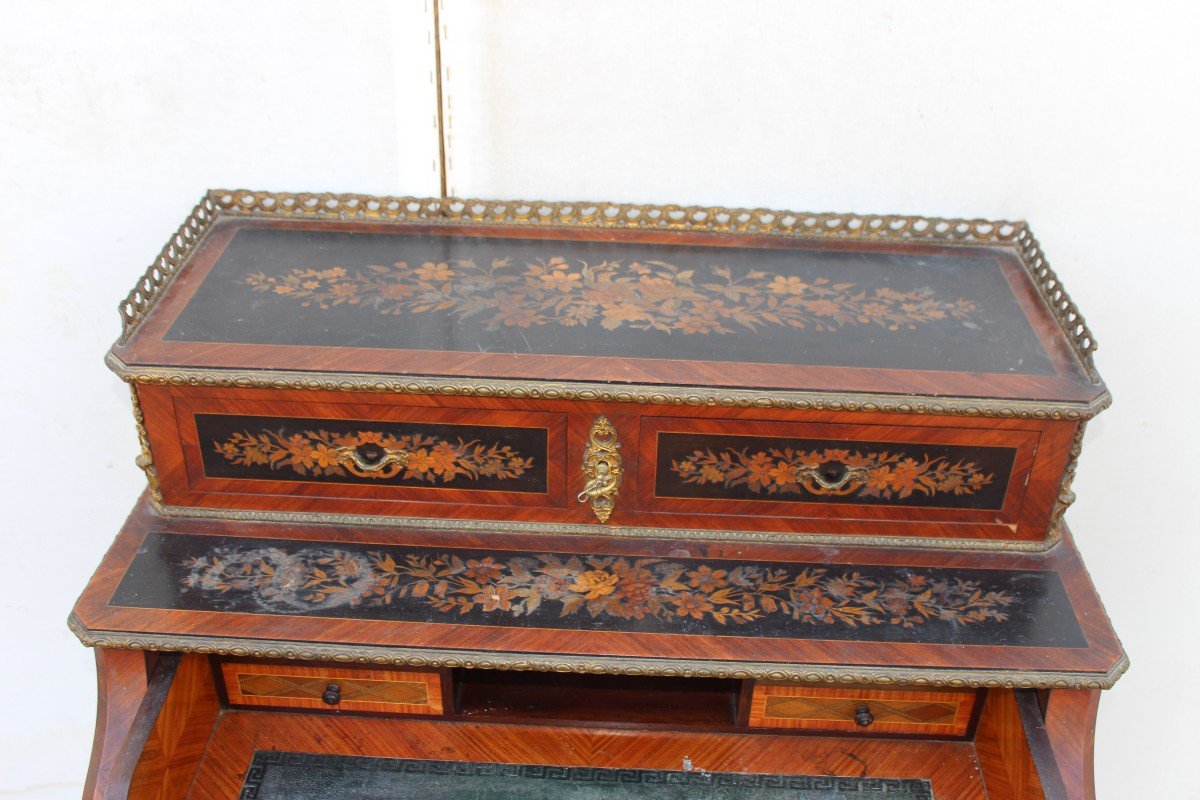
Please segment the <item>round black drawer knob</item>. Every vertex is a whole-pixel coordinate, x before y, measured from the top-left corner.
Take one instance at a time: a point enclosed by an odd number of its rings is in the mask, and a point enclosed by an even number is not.
[[[337,684],[328,684],[322,696],[323,702],[331,706],[339,704],[341,699],[340,692],[340,686]]]
[[[857,725],[861,727],[869,727],[875,720],[867,705],[861,705],[856,707],[854,720]]]

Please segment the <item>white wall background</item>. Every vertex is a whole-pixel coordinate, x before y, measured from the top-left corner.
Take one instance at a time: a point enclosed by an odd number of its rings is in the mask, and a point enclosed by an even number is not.
[[[444,0],[451,193],[470,196],[670,202],[1028,219],[1101,342],[1098,362],[1117,403],[1090,426],[1069,521],[1135,666],[1102,702],[1096,764],[1101,797],[1200,797],[1194,770],[1200,698],[1190,687],[1200,654],[1193,572],[1200,556],[1193,458],[1200,447],[1193,348],[1200,330],[1194,230],[1200,206],[1199,11],[1186,2],[789,2],[499,2]],[[0,2],[0,303],[4,420],[0,687],[0,798],[71,798],[81,791],[94,720],[93,662],[63,625],[69,609],[142,486],[126,390],[100,363],[118,328],[115,306],[207,186],[436,195],[429,0],[172,4],[123,0],[101,2]]]

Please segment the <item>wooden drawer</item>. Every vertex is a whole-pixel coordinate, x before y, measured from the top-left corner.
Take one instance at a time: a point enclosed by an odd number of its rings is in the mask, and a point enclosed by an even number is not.
[[[797,422],[728,421],[646,416],[641,427],[641,450],[654,456],[642,461],[641,502],[647,511],[662,513],[962,523],[990,523],[1015,526],[1021,521],[1030,473],[1041,437],[1037,431],[1025,429],[1000,430],[965,427]]]
[[[810,534],[859,540],[906,539],[937,546],[957,540],[984,541],[986,546],[1044,548],[1071,452],[1075,423],[1017,419],[979,421],[961,417],[711,408],[670,409],[652,405],[568,401],[544,398],[475,398],[356,392],[142,386],[138,390],[162,502],[170,513],[240,513],[320,521],[444,526],[445,520],[473,520],[509,531],[513,522],[533,531],[738,539],[767,533],[789,541]],[[606,500],[589,494],[598,476],[588,471],[589,453],[618,467],[621,482]]]
[[[425,403],[342,402],[338,403],[284,402],[236,397],[183,395],[171,398],[176,440],[163,443],[163,450],[177,450],[183,464],[181,479],[163,483],[167,501],[180,499],[180,505],[205,504],[206,499],[236,495],[280,498],[275,507],[297,510],[357,511],[368,514],[406,513],[413,516],[442,514],[438,506],[474,505],[514,509],[564,505],[565,415],[541,412],[508,412],[457,407],[440,407]]]
[[[850,688],[832,688],[764,682],[756,682],[752,693],[747,724],[752,727],[777,728],[827,732],[849,732],[863,734],[898,734],[940,737],[965,737],[968,733],[979,696],[977,690],[885,690]]]
[[[404,714],[441,715],[443,711],[440,673],[433,671],[349,668],[266,663],[252,661],[222,660],[220,670],[229,705],[264,707]]]

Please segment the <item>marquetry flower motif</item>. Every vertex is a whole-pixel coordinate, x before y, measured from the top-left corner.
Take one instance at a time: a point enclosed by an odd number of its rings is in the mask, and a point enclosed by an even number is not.
[[[185,562],[184,586],[194,590],[223,595],[247,593],[264,608],[287,613],[318,612],[339,607],[413,607],[431,609],[452,619],[474,614],[525,617],[653,619],[672,626],[692,621],[721,625],[743,625],[773,618],[804,624],[849,627],[887,625],[909,628],[929,622],[963,625],[1005,621],[1016,597],[1004,590],[986,587],[977,581],[915,573],[872,574],[871,568],[835,570],[807,564],[801,568],[732,563],[686,564],[655,558],[542,555],[472,558],[421,551],[355,551],[329,546],[314,546],[291,552],[283,548],[226,546]]]
[[[887,499],[903,499],[915,494],[931,497],[940,494],[969,495],[992,483],[995,477],[971,461],[925,456],[919,460],[898,452],[853,452],[844,449],[802,450],[783,448],[755,450],[727,448],[718,452],[710,449],[696,451],[681,460],[672,460],[671,469],[686,484],[718,484],[729,488],[743,486],[756,494],[778,494],[849,495]],[[830,466],[833,477],[846,472],[850,477],[838,490],[832,491],[814,479],[813,473]]]
[[[451,441],[435,436],[416,434],[398,436],[377,431],[334,433],[319,429],[290,434],[284,431],[235,432],[223,441],[213,441],[213,448],[228,461],[240,466],[267,466],[274,470],[289,470],[299,475],[344,476],[351,472],[350,451],[364,453],[368,462],[388,452],[403,454],[401,464],[395,469],[377,472],[354,471],[359,477],[390,478],[448,483],[457,479],[476,480],[480,478],[511,479],[520,477],[533,467],[534,458],[523,456],[511,446],[459,439]]]
[[[949,318],[965,319],[976,311],[973,301],[940,299],[928,288],[900,292],[887,287],[869,288],[819,277],[806,280],[755,269],[737,276],[727,267],[713,266],[699,272],[662,261],[603,260],[597,263],[555,257],[518,263],[503,257],[483,267],[470,260],[368,266],[350,273],[344,266],[327,269],[297,268],[278,276],[256,271],[243,279],[254,290],[296,299],[303,305],[326,309],[345,304],[389,315],[447,312],[462,320],[477,318],[490,330],[555,325],[570,327],[597,324],[608,330],[625,328],[691,335],[732,333],[738,329],[754,331],[765,326],[834,331],[847,326],[877,326],[894,331]]]

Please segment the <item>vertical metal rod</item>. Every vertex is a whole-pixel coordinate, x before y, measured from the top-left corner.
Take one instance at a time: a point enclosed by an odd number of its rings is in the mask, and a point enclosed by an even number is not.
[[[446,138],[444,123],[443,78],[441,44],[442,31],[440,24],[439,7],[442,0],[431,0],[433,5],[434,46],[436,77],[437,121],[439,156],[440,195],[443,200],[448,196],[447,191],[447,171]]]

